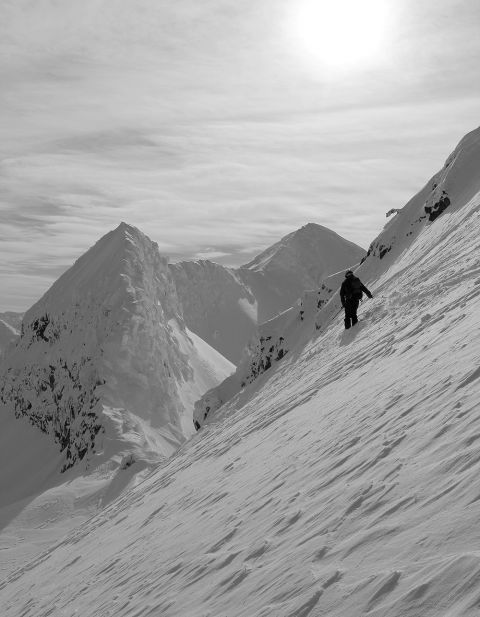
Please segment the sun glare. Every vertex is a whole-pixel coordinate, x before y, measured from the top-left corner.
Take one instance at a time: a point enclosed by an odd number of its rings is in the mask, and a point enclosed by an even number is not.
[[[365,68],[381,61],[386,51],[389,20],[389,15],[386,0],[302,0],[293,3],[289,19],[289,29],[302,51],[315,63],[329,69]]]

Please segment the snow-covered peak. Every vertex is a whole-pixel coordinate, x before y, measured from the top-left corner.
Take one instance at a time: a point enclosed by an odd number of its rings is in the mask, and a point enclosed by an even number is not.
[[[65,453],[65,466],[69,467],[89,454],[110,458],[122,450],[133,451],[136,457],[152,459],[169,455],[192,433],[192,410],[194,399],[231,372],[232,365],[218,354],[206,353],[206,346],[198,347],[186,329],[174,282],[166,258],[160,255],[157,245],[136,228],[123,223],[103,237],[68,270],[24,316],[22,335],[15,348],[7,354],[0,368],[0,396],[7,413],[24,416],[44,432],[50,433]],[[211,370],[205,369],[205,364],[212,364]]]
[[[309,223],[284,236],[281,240],[265,250],[242,268],[257,272],[265,272],[270,269],[282,269],[287,271],[301,267],[307,268],[314,264],[326,271],[337,266],[339,260],[348,264],[356,264],[364,254],[364,250],[353,243],[346,240],[333,231],[323,226],[313,223]]]
[[[25,322],[31,321],[31,316],[40,312],[49,305],[55,305],[57,309],[69,306],[88,297],[101,296],[104,300],[108,298],[112,301],[129,296],[133,303],[135,294],[141,291],[143,287],[135,284],[141,281],[143,264],[148,264],[149,269],[158,269],[159,277],[166,269],[167,259],[159,254],[157,244],[153,242],[137,228],[122,222],[117,228],[105,235],[83,255],[56,281],[39,301],[25,314]]]

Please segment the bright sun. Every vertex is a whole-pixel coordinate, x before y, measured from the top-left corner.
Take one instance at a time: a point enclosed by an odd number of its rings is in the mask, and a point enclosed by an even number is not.
[[[389,21],[388,4],[387,0],[298,0],[293,2],[289,19],[289,30],[315,63],[319,63],[328,69],[340,69],[363,68],[370,66],[381,60],[386,47]]]

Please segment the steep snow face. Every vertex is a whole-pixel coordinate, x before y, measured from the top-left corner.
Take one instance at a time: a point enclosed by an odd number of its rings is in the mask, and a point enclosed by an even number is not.
[[[174,279],[179,299],[182,305],[183,317],[188,328],[194,332],[236,365],[240,361],[242,350],[256,329],[257,317],[257,302],[251,291],[235,274],[233,270],[206,260],[193,262],[182,262],[170,265],[170,270]]]
[[[4,413],[26,416],[33,425],[52,435],[65,455],[65,467],[71,466],[90,452],[109,458],[120,449],[131,449],[137,457],[155,458],[171,454],[192,432],[191,408],[187,409],[185,402],[231,373],[231,364],[210,354],[209,359],[215,366],[210,373],[203,371],[197,384],[198,371],[189,362],[193,354],[198,368],[202,356],[185,329],[175,288],[166,259],[159,254],[157,245],[135,228],[123,223],[104,237],[73,265],[25,315],[22,335],[15,348],[4,359],[0,369],[0,395]]]
[[[372,261],[385,259],[388,265],[394,261],[415,239],[429,223],[433,222],[445,211],[451,212],[463,207],[480,189],[480,177],[477,172],[480,161],[480,127],[464,137],[453,152],[447,159],[442,169],[434,175],[421,191],[410,200],[385,227],[383,231],[370,246],[367,261],[369,268],[360,271],[372,272],[385,270],[385,266],[377,264],[376,269],[370,265]]]
[[[359,262],[365,254],[364,250],[355,244],[344,239],[334,232],[322,226],[310,223],[285,237],[237,271],[240,278],[251,287],[258,301],[259,309],[259,322],[263,322],[292,306],[305,290],[319,288],[323,280],[329,275],[341,269],[352,267]]]
[[[296,327],[301,342],[211,417],[211,421],[170,459],[161,463],[142,482],[33,562],[23,566],[0,584],[0,601],[4,617],[80,614],[85,617],[134,615],[260,617],[327,615],[331,617],[475,617],[478,613],[480,575],[479,530],[480,417],[478,413],[480,346],[480,193],[466,203],[455,202],[433,221],[423,220],[422,232],[395,247],[383,259],[372,255],[363,265],[364,277],[375,296],[361,307],[359,325],[346,332],[332,300],[320,309],[320,330],[315,330],[316,297],[305,302],[302,322],[299,307],[279,317],[285,330]],[[280,333],[280,324],[270,323],[271,333]],[[397,250],[397,260],[385,266]]]

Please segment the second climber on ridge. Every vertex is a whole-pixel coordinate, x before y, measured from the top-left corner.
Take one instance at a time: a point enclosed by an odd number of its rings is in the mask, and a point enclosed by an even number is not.
[[[355,276],[351,270],[348,270],[345,274],[345,279],[342,283],[340,290],[341,303],[345,310],[345,328],[348,329],[358,322],[357,312],[359,304],[364,292],[369,298],[373,297],[371,293],[362,283],[359,278]]]

